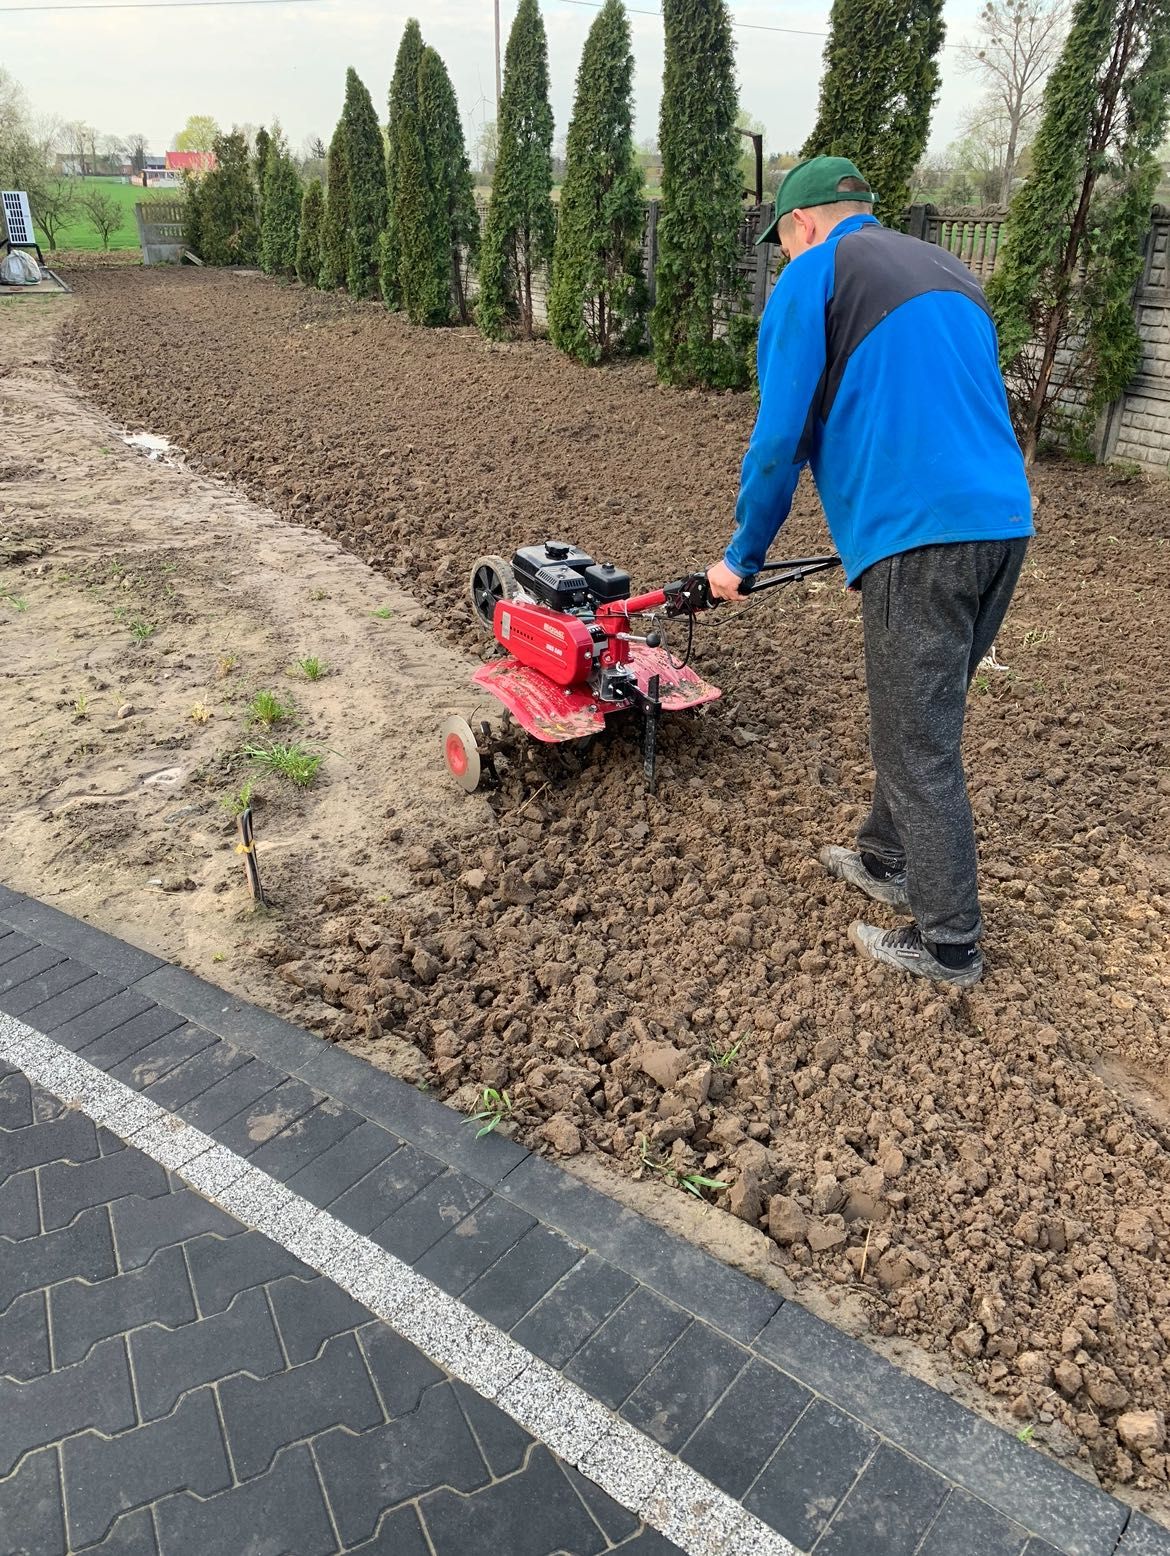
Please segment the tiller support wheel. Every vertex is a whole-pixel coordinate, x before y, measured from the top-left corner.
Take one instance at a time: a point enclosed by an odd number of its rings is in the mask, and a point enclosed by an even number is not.
[[[442,723],[440,735],[442,756],[448,771],[467,792],[473,792],[478,788],[485,772],[494,783],[497,778],[492,746],[492,734],[490,724],[485,720],[478,723],[477,732],[459,715],[450,715]]]

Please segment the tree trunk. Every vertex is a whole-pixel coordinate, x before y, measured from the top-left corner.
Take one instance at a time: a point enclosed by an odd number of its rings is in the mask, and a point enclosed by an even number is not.
[[[1016,151],[1018,141],[1019,121],[1014,114],[1011,119],[1008,144],[1007,144],[1000,195],[1000,203],[1005,207],[1010,204],[1015,165],[1017,160]]]
[[[1068,294],[1074,283],[1080,245],[1087,228],[1090,205],[1099,174],[1100,160],[1112,134],[1115,108],[1132,47],[1134,14],[1131,10],[1125,27],[1119,32],[1102,89],[1101,104],[1089,147],[1089,158],[1076,213],[1070,227],[1062,264],[1058,273],[1059,291],[1045,330],[1044,345],[1036,380],[1025,415],[1023,451],[1026,464],[1030,466],[1035,459],[1063,325],[1066,318]]]
[[[524,244],[523,297],[523,321],[526,340],[531,341],[534,334],[533,325],[532,270],[530,249],[531,243],[531,235],[526,229]]]

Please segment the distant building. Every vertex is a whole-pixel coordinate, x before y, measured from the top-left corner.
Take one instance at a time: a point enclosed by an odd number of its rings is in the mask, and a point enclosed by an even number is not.
[[[167,151],[165,157],[165,170],[179,174],[185,173],[201,174],[214,170],[218,164],[213,151],[193,151],[187,152]]]

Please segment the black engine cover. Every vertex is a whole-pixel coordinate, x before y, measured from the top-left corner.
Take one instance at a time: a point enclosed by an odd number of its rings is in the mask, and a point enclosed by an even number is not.
[[[522,548],[513,555],[512,564],[519,585],[536,600],[554,609],[564,610],[581,608],[593,602],[627,598],[630,592],[630,575],[610,563],[596,564],[588,553],[568,543],[550,540],[542,544]]]

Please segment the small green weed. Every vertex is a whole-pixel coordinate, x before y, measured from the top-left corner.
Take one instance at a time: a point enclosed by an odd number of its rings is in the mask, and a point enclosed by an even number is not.
[[[384,605],[370,612],[371,616],[378,619],[385,620],[390,618],[392,614],[391,607]]]
[[[643,1134],[640,1138],[640,1158],[643,1165],[658,1174],[672,1187],[680,1187],[697,1199],[704,1199],[703,1189],[727,1189],[730,1185],[723,1181],[707,1177],[696,1172],[682,1173],[670,1162],[655,1156],[651,1150],[647,1137]]]
[[[711,1042],[708,1047],[708,1053],[711,1060],[717,1067],[723,1070],[729,1070],[739,1055],[745,1039],[744,1035],[739,1035],[731,1047],[722,1051],[719,1044]]]
[[[524,1105],[514,1103],[508,1091],[485,1086],[482,1095],[480,1108],[466,1120],[470,1124],[478,1123],[481,1127],[476,1131],[476,1138],[481,1138],[493,1132],[504,1122],[511,1119],[523,1110]]]
[[[84,719],[88,715],[89,700],[88,696],[83,690],[75,699],[73,704],[75,716],[79,719]]]
[[[297,661],[295,666],[309,681],[316,682],[328,673],[330,667],[322,660],[313,656],[308,656]]]
[[[217,663],[217,677],[224,680],[239,667],[240,661],[237,655],[229,653],[220,656]]]
[[[215,952],[211,959],[213,963],[221,963],[226,961],[227,959],[226,953],[220,952]]]
[[[284,744],[270,742],[263,745],[250,745],[244,747],[244,755],[259,766],[284,778],[299,788],[309,788],[316,780],[324,755],[296,744]]]
[[[312,601],[322,601],[330,598],[328,591],[323,588],[317,588],[310,592],[309,599]]]
[[[1025,632],[1023,639],[1024,648],[1040,647],[1050,641],[1051,633],[1046,629],[1035,628]]]
[[[1035,1429],[1033,1425],[1029,1424],[1020,1430],[1016,1435],[1018,1441],[1025,1444],[1029,1444],[1033,1441]]]
[[[14,609],[17,613],[22,614],[28,610],[28,601],[22,596],[7,593],[1,597],[3,601]]]
[[[219,804],[234,817],[239,816],[252,805],[256,785],[250,780],[246,780],[239,789],[229,795],[221,797]]]
[[[291,718],[294,711],[291,705],[285,703],[273,692],[261,690],[254,695],[246,710],[247,717],[252,724],[270,728]]]
[[[157,629],[155,625],[142,619],[137,619],[129,623],[129,632],[136,642],[142,643],[152,637]]]

